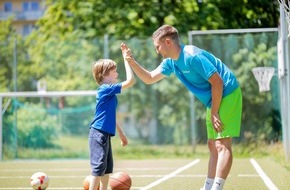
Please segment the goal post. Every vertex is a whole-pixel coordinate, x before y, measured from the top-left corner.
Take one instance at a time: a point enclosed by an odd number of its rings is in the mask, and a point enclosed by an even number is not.
[[[0,162],[3,158],[3,120],[2,116],[3,116],[5,110],[2,110],[3,104],[3,98],[7,98],[26,97],[53,97],[72,96],[92,96],[96,95],[97,92],[95,91],[29,91],[25,92],[6,92],[0,93]]]
[[[278,68],[281,74],[281,70],[285,72],[279,76],[281,89],[281,105],[283,133],[283,144],[286,157],[286,160],[290,161],[290,104],[290,77],[289,73],[290,67],[290,15],[290,0],[278,0],[280,5],[279,9],[280,13],[280,17],[279,24],[280,22],[279,30],[280,34],[278,44],[279,51],[278,53],[279,63]]]

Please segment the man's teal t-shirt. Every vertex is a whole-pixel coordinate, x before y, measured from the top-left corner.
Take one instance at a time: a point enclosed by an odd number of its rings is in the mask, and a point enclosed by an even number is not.
[[[121,93],[121,87],[122,87],[121,83],[116,83],[118,84],[104,84],[100,86],[97,90],[96,101],[96,107],[94,119],[91,124],[90,127],[100,130],[109,134],[113,136],[115,136],[116,130],[116,110],[118,103],[117,96],[115,95]]]
[[[240,86],[234,74],[221,60],[217,58],[212,54],[206,51],[195,46],[189,45],[181,45],[182,50],[177,61],[170,58],[164,59],[160,65],[161,69],[161,73],[168,76],[174,73],[183,84],[207,107],[211,107],[212,96],[211,91],[211,85],[208,80],[213,74],[217,72],[223,80],[223,98],[229,94],[235,90],[235,89]]]

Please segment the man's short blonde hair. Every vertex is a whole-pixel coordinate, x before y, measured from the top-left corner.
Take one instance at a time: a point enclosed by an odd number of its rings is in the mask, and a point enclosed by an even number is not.
[[[177,29],[175,27],[168,25],[163,25],[157,29],[153,34],[152,37],[153,41],[159,41],[165,38],[169,38],[177,43],[179,43],[179,35]]]
[[[92,63],[92,73],[95,80],[98,84],[101,84],[103,80],[103,78],[107,75],[108,75],[111,70],[116,68],[116,64],[113,60],[109,59],[99,59],[99,60]]]

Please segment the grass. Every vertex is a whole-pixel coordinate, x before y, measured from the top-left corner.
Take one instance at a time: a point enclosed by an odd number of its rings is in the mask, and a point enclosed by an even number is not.
[[[30,158],[36,159],[67,158],[88,158],[89,155],[88,150],[88,143],[87,138],[80,136],[62,136],[62,137],[55,140],[54,143],[55,147],[53,148],[40,149],[24,148],[18,149],[17,156],[18,158],[25,159],[32,159]]]
[[[178,158],[208,158],[208,150],[206,144],[199,144],[194,148],[189,145],[184,145],[180,146],[174,145],[147,145],[129,138],[129,145],[125,147],[121,147],[119,137],[112,138],[112,143],[115,159],[141,159]],[[55,148],[51,149],[37,149],[19,148],[16,154],[18,159],[44,159],[67,158],[89,159],[88,140],[87,136],[63,136],[60,138],[55,140]],[[233,152],[234,156],[239,158],[258,157],[269,157],[282,165],[290,171],[290,163],[286,161],[282,143],[277,143],[270,145],[260,143],[258,144],[251,143],[246,145],[240,144],[233,144]],[[7,160],[12,159],[11,157],[3,157]]]

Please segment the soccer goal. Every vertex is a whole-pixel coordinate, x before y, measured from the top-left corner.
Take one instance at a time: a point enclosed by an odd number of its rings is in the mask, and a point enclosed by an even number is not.
[[[0,93],[0,160],[3,160],[3,116],[9,106],[13,107],[10,116],[14,115],[18,112],[17,109],[21,108],[22,112],[17,115],[22,118],[23,122],[19,124],[19,129],[24,128],[24,133],[30,131],[33,136],[26,135],[25,139],[32,141],[26,143],[24,139],[21,143],[25,147],[31,147],[32,149],[39,146],[50,146],[48,139],[55,140],[54,132],[62,129],[54,129],[60,126],[54,126],[61,122],[62,127],[68,125],[65,130],[71,130],[70,132],[79,134],[82,129],[79,129],[75,126],[81,126],[83,129],[89,121],[85,122],[85,120],[89,120],[94,112],[94,108],[96,91],[37,91],[33,92],[12,92]],[[7,135],[16,140],[13,144],[15,145],[10,148],[17,152],[17,137],[21,135],[17,128],[12,130],[13,127],[6,127],[7,131],[5,138],[8,138]],[[71,97],[81,97],[81,100],[74,98],[70,103],[78,106],[65,108],[65,99],[69,99]],[[41,126],[33,120],[44,120],[45,125]],[[24,104],[22,100],[31,98],[31,104]],[[35,124],[29,128],[26,127],[30,121]],[[92,101],[87,100],[86,96],[92,96]],[[38,106],[34,103],[38,101],[39,104],[44,104],[44,106]],[[37,140],[43,137],[42,145]],[[18,120],[15,118],[14,122]],[[83,105],[81,101],[84,101]],[[87,119],[84,117],[90,117]],[[83,121],[84,123],[78,123]],[[34,128],[32,132],[32,127]]]

